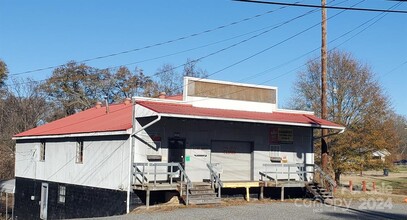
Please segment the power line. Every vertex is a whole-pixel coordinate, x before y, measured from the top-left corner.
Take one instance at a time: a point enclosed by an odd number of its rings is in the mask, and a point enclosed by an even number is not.
[[[249,21],[262,16],[273,13],[274,12],[287,7],[288,6],[284,6],[279,8],[275,10],[270,10],[263,13],[259,14],[236,21],[210,29],[198,32],[192,34],[169,40],[144,46],[137,48],[132,49],[119,52],[106,55],[99,56],[78,61],[78,63],[84,63],[96,60],[107,58],[130,53],[146,49],[154,48],[155,47],[164,45],[187,39],[212,32],[232,26],[245,22]],[[65,64],[62,64],[58,65],[50,66],[46,67],[17,73],[9,74],[10,75],[19,75],[47,70],[61,67]]]
[[[358,26],[349,31],[330,41],[329,43],[332,43],[349,34],[356,30],[372,21],[374,21],[366,27],[364,28],[333,48],[328,51],[332,51],[336,49],[340,46],[344,44],[363,32],[364,31],[369,28],[387,15],[387,13],[383,12],[381,14],[377,15],[370,19],[364,22]],[[318,47],[294,59],[275,67],[271,68],[268,69],[261,72],[245,78],[241,80],[238,81],[240,82],[247,80],[245,79],[255,78],[268,72],[272,70],[275,70],[281,67],[297,60],[320,49],[320,47]],[[270,79],[262,82],[261,84],[264,84],[281,77],[289,74],[307,65],[306,64],[306,63],[293,69]],[[402,4],[400,3],[396,3],[396,4],[390,7],[389,9],[395,8]],[[406,64],[407,64],[407,60],[403,63],[394,69],[397,69]],[[243,91],[246,89],[242,89],[229,94],[237,93],[238,92]],[[365,1],[366,0],[362,0],[354,5],[355,6]],[[311,60],[315,60],[320,59],[321,56],[319,56],[314,58]],[[201,100],[193,100],[192,102],[199,101],[203,101]],[[334,15],[335,16],[338,14]]]
[[[378,78],[384,77],[389,74],[397,70],[403,66],[407,64],[407,60],[405,61],[399,65],[387,72],[380,77]]]
[[[223,48],[193,60],[193,62],[197,62],[227,50],[235,47],[239,45],[261,36],[283,26],[300,18],[304,17],[317,11],[318,10],[314,9],[295,17],[288,20],[275,25],[269,26],[265,28],[259,29],[258,31],[262,30],[265,30],[248,38],[247,38]],[[171,68],[165,71],[167,71],[171,71],[177,69],[186,65],[188,63],[184,63],[177,66]],[[153,77],[163,73],[164,71],[162,71],[151,75],[150,77]],[[103,69],[111,69],[119,67],[124,65],[109,67]],[[146,60],[151,60],[158,59],[162,57],[166,57],[166,55],[162,56]],[[130,63],[125,65],[131,65],[136,63],[145,62],[143,61],[138,61],[140,62],[136,62]],[[46,81],[46,79],[42,80],[38,80],[35,82],[39,82]],[[169,55],[177,54],[185,51],[180,51],[182,52],[177,52]],[[191,49],[187,49],[189,50],[184,50],[186,51],[193,50]],[[8,85],[6,86],[10,87],[12,86]],[[19,85],[17,84],[12,84],[15,85]],[[253,32],[257,32],[257,31],[253,31]],[[211,45],[213,44],[209,44],[207,45]],[[61,67],[63,66],[65,65],[61,65]],[[23,84],[25,83],[21,83],[19,84]],[[280,9],[283,8],[282,6]],[[205,45],[203,46],[202,47],[205,47]],[[348,0],[343,1],[344,2]],[[242,36],[244,35],[239,35]]]
[[[315,24],[291,36],[281,41],[266,48],[247,57],[240,60],[225,67],[214,72],[203,78],[200,78],[198,81],[208,77],[211,76],[237,65],[250,59],[271,49],[292,39],[306,32],[319,25],[321,23],[319,22]],[[346,11],[347,10],[344,10],[328,18],[327,20],[331,19],[337,16]],[[366,0],[362,0],[361,2],[354,4],[356,5]],[[304,14],[310,13],[312,10]],[[182,88],[183,86],[179,87]]]
[[[401,10],[378,9],[368,8],[355,8],[347,7],[333,6],[329,6],[313,5],[307,4],[289,3],[277,2],[267,1],[247,0],[231,0],[234,1],[250,3],[268,4],[275,5],[281,5],[288,6],[301,7],[320,8],[332,9],[341,10],[360,11],[375,12],[397,13],[407,13],[407,11]]]

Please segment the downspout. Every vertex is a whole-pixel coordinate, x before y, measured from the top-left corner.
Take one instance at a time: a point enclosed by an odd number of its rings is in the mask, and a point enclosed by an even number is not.
[[[140,132],[144,130],[154,124],[160,120],[161,120],[161,115],[157,114],[157,118],[146,125],[137,130],[136,129],[136,109],[135,111],[136,106],[136,102],[133,98],[132,122],[132,132],[130,136],[129,155],[130,155],[129,162],[129,175],[127,195],[127,205],[126,212],[129,213],[130,211],[130,196],[132,188],[132,177],[133,175],[132,170],[133,170],[134,154],[133,150],[135,147],[135,136]]]
[[[313,139],[318,139],[331,136],[344,133],[344,131],[347,129],[345,128],[341,129],[340,131],[333,133],[317,137],[313,137]]]

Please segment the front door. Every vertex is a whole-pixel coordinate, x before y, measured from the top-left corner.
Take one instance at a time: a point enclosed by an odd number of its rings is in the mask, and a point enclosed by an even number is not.
[[[184,168],[185,156],[185,139],[179,138],[171,138],[169,139],[168,150],[168,154],[169,152],[168,158],[168,162],[175,162],[180,163],[183,168]]]
[[[43,219],[47,219],[47,215],[48,199],[48,183],[42,183],[41,189],[41,193],[40,210],[40,218]]]

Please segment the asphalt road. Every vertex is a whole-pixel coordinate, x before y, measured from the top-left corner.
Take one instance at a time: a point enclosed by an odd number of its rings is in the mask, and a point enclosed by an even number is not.
[[[228,206],[222,206],[207,208],[181,208],[168,211],[159,211],[155,210],[143,211],[142,213],[102,218],[95,218],[102,220],[116,220],[160,219],[170,220],[189,219],[231,219],[235,220],[242,219],[331,219],[407,219],[407,204],[386,204],[379,201],[368,201],[361,203],[353,203],[337,202],[337,206],[331,206],[304,200],[297,200],[299,201],[269,203],[265,204],[254,204],[252,203],[244,205]]]

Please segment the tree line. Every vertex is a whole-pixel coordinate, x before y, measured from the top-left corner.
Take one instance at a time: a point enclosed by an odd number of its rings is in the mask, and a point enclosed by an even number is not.
[[[340,175],[347,172],[358,172],[362,175],[364,170],[374,169],[391,168],[393,161],[407,156],[403,151],[407,144],[407,122],[405,116],[397,115],[391,105],[390,99],[386,94],[379,82],[375,79],[375,75],[369,66],[359,61],[351,54],[347,52],[335,50],[328,53],[327,85],[327,100],[328,120],[332,121],[345,126],[346,130],[343,134],[335,135],[327,138],[329,147],[330,167],[336,181],[340,182]],[[306,64],[306,68],[298,73],[297,79],[294,85],[294,96],[290,107],[315,111],[316,115],[321,115],[321,85],[321,65],[318,59],[311,59]],[[386,150],[392,153],[384,161],[374,158],[373,152]],[[320,148],[316,143],[316,160],[320,159]]]
[[[145,74],[141,68],[130,69],[126,67],[120,67],[116,69],[99,69],[85,64],[72,61],[53,70],[51,76],[45,80],[40,82],[27,79],[23,80],[11,79],[13,87],[5,85],[8,75],[7,65],[0,59],[0,179],[12,178],[14,174],[14,143],[10,138],[15,134],[54,120],[85,110],[94,106],[95,102],[107,99],[109,103],[121,102],[125,98],[136,96],[156,97],[160,92],[164,92],[168,95],[174,95],[182,92],[182,76],[207,77],[207,72],[197,66],[197,62],[189,58],[179,73],[172,64],[164,64],[153,74]],[[331,136],[327,138],[329,149],[331,172],[335,174],[335,179],[339,182],[341,174],[352,171],[359,171],[389,167],[396,156],[407,157],[407,121],[405,117],[394,112],[389,98],[377,80],[370,67],[357,60],[349,53],[342,51],[331,51],[328,55],[327,89],[329,120],[345,126],[346,130],[343,134]],[[318,59],[310,59],[303,70],[298,72],[297,79],[293,86],[293,95],[289,107],[294,109],[309,110],[314,111],[316,115],[320,116],[320,99],[321,95],[320,76],[320,64]],[[387,150],[392,154],[385,163],[373,158],[373,151]],[[315,160],[319,160],[319,140],[315,140]],[[314,136],[321,135],[316,132]]]
[[[134,96],[156,97],[160,92],[164,92],[168,95],[174,95],[182,92],[183,76],[206,77],[208,72],[198,67],[196,60],[188,59],[184,65],[182,71],[176,71],[177,68],[170,64],[164,64],[153,74],[146,75],[141,68],[130,69],[124,66],[114,69],[101,69],[73,61],[54,69],[50,77],[42,81],[35,81],[31,79],[10,79],[10,87],[5,83],[8,78],[8,69],[6,63],[0,59],[0,179],[12,178],[14,174],[15,143],[11,139],[13,135],[41,125],[93,107],[97,101],[102,101],[106,99],[109,103],[120,103],[126,98],[130,98]]]

